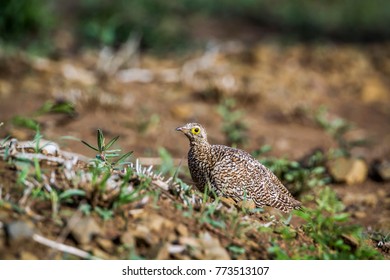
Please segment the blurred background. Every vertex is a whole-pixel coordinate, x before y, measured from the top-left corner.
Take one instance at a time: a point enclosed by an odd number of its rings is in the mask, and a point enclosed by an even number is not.
[[[45,138],[59,143],[63,149],[93,157],[95,152],[78,141],[64,140],[64,136],[95,143],[97,129],[101,128],[107,138],[119,137],[119,145],[125,151],[134,151],[133,159],[138,158],[145,164],[156,164],[163,173],[173,175],[180,160],[186,157],[189,141],[174,129],[191,120],[206,126],[210,142],[239,147],[264,160],[300,199],[318,184],[335,183],[334,189],[358,224],[388,232],[390,226],[390,0],[325,0],[321,1],[301,0],[292,1],[286,0],[180,0],[165,1],[153,0],[72,0],[66,1],[50,0],[2,0],[0,11],[0,124],[0,138],[10,135],[20,140],[32,140],[38,127]],[[331,179],[305,185],[314,175],[313,170]],[[191,184],[184,162],[180,175],[187,183]],[[294,190],[296,180],[306,183]],[[314,163],[313,156],[320,155]]]
[[[308,149],[320,146],[331,147],[333,138],[324,136],[318,128],[318,117],[343,118],[354,123],[359,130],[349,137],[366,138],[375,145],[364,156],[371,158],[389,155],[389,148],[380,144],[389,143],[389,95],[390,53],[388,41],[390,37],[390,4],[386,0],[363,1],[344,0],[340,1],[277,1],[247,0],[238,2],[229,0],[213,1],[171,1],[167,3],[155,0],[113,1],[93,0],[71,1],[24,0],[18,1],[3,0],[0,12],[1,76],[0,92],[2,120],[9,120],[6,127],[23,138],[29,137],[27,128],[34,128],[39,123],[48,137],[70,134],[88,140],[99,127],[113,134],[122,133],[123,145],[141,154],[155,154],[158,146],[166,147],[177,156],[182,155],[186,148],[184,140],[178,145],[172,145],[180,136],[172,132],[175,127],[191,120],[199,121],[209,128],[211,140],[240,145],[253,150],[264,144],[272,145],[275,154],[301,157]],[[49,107],[56,103],[66,104],[59,109]],[[75,145],[76,150],[85,148]]]

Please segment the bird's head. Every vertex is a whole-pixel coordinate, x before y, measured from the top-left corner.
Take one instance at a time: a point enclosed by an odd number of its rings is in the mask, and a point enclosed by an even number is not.
[[[190,141],[191,142],[198,142],[203,140],[207,141],[207,137],[206,130],[200,124],[196,123],[187,123],[187,124],[181,127],[176,128],[176,131],[180,131],[185,134]]]

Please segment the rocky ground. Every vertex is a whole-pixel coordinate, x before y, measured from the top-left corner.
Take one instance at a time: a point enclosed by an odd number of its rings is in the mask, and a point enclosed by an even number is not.
[[[374,258],[366,247],[389,259],[387,235],[390,231],[390,188],[389,177],[390,141],[390,85],[387,78],[390,73],[390,46],[385,44],[360,46],[352,45],[282,45],[269,42],[247,47],[238,42],[216,44],[201,52],[175,57],[155,57],[139,53],[135,43],[130,42],[117,51],[88,51],[75,55],[56,58],[32,58],[23,53],[1,54],[0,81],[0,136],[12,136],[5,141],[0,141],[0,257],[10,259],[105,258],[212,259],[325,258],[316,249],[325,247],[330,258],[349,258],[344,252],[363,258]],[[318,225],[308,226],[308,217],[298,213],[284,217],[270,208],[262,212],[221,199],[206,197],[192,188],[184,158],[188,147],[187,140],[173,130],[178,126],[194,119],[206,126],[211,143],[235,144],[251,153],[269,144],[273,149],[260,155],[309,210],[309,216],[324,220],[323,228],[334,234],[348,249],[312,235]],[[91,167],[87,160],[97,153],[76,139],[96,145],[96,130],[102,129],[107,140],[120,135],[118,142],[123,152],[134,151],[131,157],[132,164],[106,172],[106,167]],[[343,213],[350,214],[346,224],[361,226],[363,238],[357,240],[356,234],[346,227],[329,229],[333,217],[337,218],[334,222],[344,222]],[[44,138],[58,144],[36,146],[28,142],[35,138],[37,123]],[[320,151],[324,158],[316,167],[306,160],[313,158],[314,151]],[[321,200],[335,204],[334,209],[321,208]],[[300,167],[294,167],[293,161],[300,161]],[[287,170],[278,169],[278,163]],[[180,164],[179,174],[174,174]],[[303,181],[304,187],[296,188]]]

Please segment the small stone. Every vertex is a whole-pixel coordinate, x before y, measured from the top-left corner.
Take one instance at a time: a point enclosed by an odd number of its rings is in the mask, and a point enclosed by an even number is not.
[[[114,246],[111,240],[99,237],[98,238],[97,236],[96,241],[100,248],[109,253],[113,251],[113,248]]]
[[[69,224],[70,229],[71,227],[71,232],[76,241],[80,244],[86,244],[90,242],[96,235],[100,234],[101,230],[100,227],[92,217],[84,217],[79,220]]]
[[[199,244],[199,240],[195,238],[191,237],[182,237],[178,239],[180,244],[188,246],[192,248],[198,248],[202,245]]]
[[[207,232],[206,232],[200,236],[201,242],[204,249],[206,259],[217,260],[230,260],[230,256],[225,248],[222,247],[219,240],[217,238],[213,237]]]
[[[168,244],[166,244],[162,246],[158,252],[157,256],[156,257],[157,260],[164,260],[169,259],[169,257]]]
[[[254,202],[255,201],[249,200],[241,200],[243,201],[239,201],[237,204],[238,207],[245,210],[252,210],[256,208],[256,206]]]
[[[390,181],[390,161],[388,160],[376,160],[371,164],[370,173],[371,177],[373,177],[373,179],[380,181]]]
[[[127,231],[128,232],[123,233],[120,238],[120,240],[122,244],[126,244],[130,246],[134,246],[135,242],[135,240],[133,234],[131,232]]]
[[[7,238],[7,241],[9,245],[14,245],[14,243],[17,243],[22,242],[31,238],[35,232],[34,226],[32,223],[23,221],[16,221],[5,225],[6,234]]]
[[[345,182],[350,185],[361,183],[365,181],[367,177],[368,172],[368,168],[366,164],[363,160],[359,159],[341,157],[336,159],[329,163],[329,170],[331,175],[336,182]]]
[[[59,155],[59,149],[60,151],[58,144],[57,144],[53,142],[46,142],[41,149],[42,154],[46,155],[57,156]]]
[[[129,214],[130,214],[132,218],[137,219],[143,216],[144,214],[145,216],[145,210],[142,208],[138,209],[133,209],[129,210]]]
[[[364,182],[366,180],[368,172],[368,168],[366,164],[363,160],[359,159],[358,159],[354,161],[351,169],[346,178],[346,181],[348,185],[350,185]]]
[[[180,236],[184,236],[185,237],[189,235],[189,232],[187,227],[183,224],[179,224],[176,226],[176,230],[177,232]]]
[[[183,252],[186,248],[185,246],[181,245],[172,245],[172,244],[168,246],[168,252],[171,254],[178,254]]]
[[[156,234],[152,234],[150,228],[144,225],[138,224],[135,229],[132,233],[137,241],[140,240],[145,243],[149,245],[153,245],[158,243],[160,238],[161,237]]]
[[[174,227],[174,223],[171,221],[159,215],[150,215],[152,216],[148,217],[148,225],[150,229],[151,230],[159,233],[162,231],[167,232],[171,231]]]

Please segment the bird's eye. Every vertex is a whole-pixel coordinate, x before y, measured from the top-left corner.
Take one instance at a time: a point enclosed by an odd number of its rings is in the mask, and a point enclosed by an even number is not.
[[[200,133],[200,129],[198,127],[193,127],[195,128],[192,128],[191,132],[193,132],[191,133],[195,135]]]

